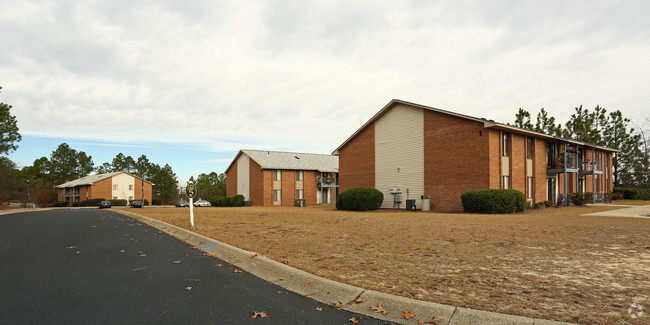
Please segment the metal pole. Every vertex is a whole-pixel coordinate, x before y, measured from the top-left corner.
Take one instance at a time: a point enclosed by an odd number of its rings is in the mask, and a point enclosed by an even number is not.
[[[144,198],[144,170],[145,158],[141,159],[142,166],[141,177],[142,186],[141,187],[142,199],[141,204],[142,202],[142,207],[143,209],[145,205]]]
[[[27,199],[27,207],[29,207],[29,204],[31,200],[30,195],[30,181],[28,178],[26,181],[28,186]]]

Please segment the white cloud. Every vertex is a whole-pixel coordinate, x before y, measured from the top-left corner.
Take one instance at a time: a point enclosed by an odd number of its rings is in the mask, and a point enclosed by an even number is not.
[[[256,3],[195,1],[179,5],[174,2],[51,2],[7,1],[0,5],[0,41],[8,50],[0,52],[2,100],[13,105],[23,134],[74,137],[126,143],[168,142],[190,143],[209,151],[234,151],[245,147],[329,153],[393,97],[503,122],[512,121],[519,106],[535,112],[543,106],[562,121],[580,104],[589,108],[599,104],[611,110],[622,109],[626,116],[647,118],[647,86],[650,81],[650,29],[645,17],[650,6],[645,2],[467,2],[334,2],[328,1],[298,2],[272,1]]]

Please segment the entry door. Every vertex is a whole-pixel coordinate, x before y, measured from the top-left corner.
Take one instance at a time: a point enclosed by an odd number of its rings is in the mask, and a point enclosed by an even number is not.
[[[547,178],[547,200],[554,202],[556,202],[556,179],[554,178]]]

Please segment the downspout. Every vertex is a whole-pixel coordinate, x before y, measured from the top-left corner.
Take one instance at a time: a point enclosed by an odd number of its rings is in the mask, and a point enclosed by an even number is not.
[[[564,149],[564,164],[563,162],[564,170],[564,205],[566,206],[570,205],[570,202],[568,202],[568,196],[567,194],[568,190],[568,186],[567,163],[568,159],[567,154],[568,156],[567,149],[567,144],[565,141],[563,151]]]
[[[592,148],[592,174],[591,172],[592,180],[592,197],[593,203],[596,203],[596,187],[595,189],[596,182],[595,165],[594,167],[595,157],[595,149]]]

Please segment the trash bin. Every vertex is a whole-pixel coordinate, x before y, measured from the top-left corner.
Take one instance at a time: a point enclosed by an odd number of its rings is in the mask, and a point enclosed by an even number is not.
[[[423,199],[422,204],[422,211],[430,211],[430,206],[431,200],[429,199]]]
[[[406,201],[406,210],[409,211],[416,211],[416,200],[414,199],[409,199],[407,200]]]

